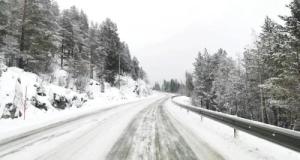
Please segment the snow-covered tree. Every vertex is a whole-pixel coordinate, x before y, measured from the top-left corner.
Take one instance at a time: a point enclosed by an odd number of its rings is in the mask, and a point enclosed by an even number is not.
[[[185,85],[186,87],[186,91],[185,91],[187,96],[190,97],[192,96],[194,89],[193,79],[193,75],[191,73],[187,72],[186,71],[185,77],[186,81]]]
[[[156,81],[154,87],[153,85],[153,90],[160,91],[161,91],[161,88],[159,83],[157,82]]]
[[[26,55],[26,68],[32,71],[37,72],[45,72],[49,71],[52,57],[56,52],[57,48],[56,44],[56,37],[58,26],[57,22],[57,18],[54,12],[53,6],[51,0],[26,0],[24,4],[23,20],[22,25],[20,50],[22,54]]]
[[[118,33],[117,25],[108,18],[100,25],[100,33],[99,35],[100,45],[102,48],[102,52],[104,52],[106,56],[105,59],[105,77],[106,81],[113,85],[114,85],[116,76],[118,74],[119,68],[119,55],[121,52],[121,44],[120,39]]]
[[[286,23],[285,28],[289,37],[284,36],[285,38],[285,43],[282,44],[289,44],[290,48],[286,48],[284,54],[280,54],[284,56],[285,60],[281,62],[282,67],[284,72],[280,75],[282,88],[287,91],[288,98],[286,98],[287,104],[291,107],[292,117],[296,117],[298,119],[295,123],[295,129],[300,131],[300,106],[299,108],[300,102],[300,60],[300,25],[299,27],[300,19],[300,3],[298,0],[294,0],[287,6],[290,8],[291,14],[290,16],[282,16]]]
[[[120,54],[121,54],[120,61],[121,65],[120,63],[121,71],[123,73],[130,73],[131,71],[131,58],[130,51],[128,45],[124,42],[123,41],[122,46]]]
[[[64,70],[68,72],[69,80],[73,79],[77,89],[84,90],[88,77],[101,81],[104,87],[104,79],[113,85],[115,84],[115,79],[119,71],[119,65],[121,74],[129,74],[136,79],[146,79],[146,73],[138,63],[137,58],[134,66],[133,64],[128,46],[125,42],[121,42],[118,33],[117,25],[107,18],[101,25],[90,23],[87,16],[84,11],[80,10],[73,6],[60,12],[57,2],[50,0],[0,0],[0,59],[4,59],[6,66],[16,66],[32,72],[49,74],[58,65]],[[67,84],[66,87],[72,87]],[[133,65],[136,69],[132,69]]]
[[[8,24],[9,8],[9,6],[6,0],[0,0],[0,49],[3,48],[5,44],[4,39],[8,31],[7,32]]]
[[[140,77],[139,76],[140,71],[138,70],[140,70],[139,63],[138,59],[135,57],[133,57],[132,61],[131,74],[133,79],[136,80]]]

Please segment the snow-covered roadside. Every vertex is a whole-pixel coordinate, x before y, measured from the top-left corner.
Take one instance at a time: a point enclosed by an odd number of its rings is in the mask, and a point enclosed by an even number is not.
[[[15,141],[7,145],[0,146],[0,159],[6,160],[22,159],[26,160],[39,159],[70,159],[74,160],[79,159],[90,159],[88,160],[104,159],[111,148],[117,141],[121,135],[134,118],[138,115],[138,113],[162,98],[159,96],[151,96],[154,98],[147,98],[137,102],[121,105],[121,107],[116,107],[104,111],[70,123],[46,130],[41,133],[32,135]]]
[[[26,72],[18,68],[13,67],[11,68],[7,68],[0,78],[0,137],[0,141],[4,139],[48,125],[67,119],[90,113],[117,105],[141,100],[157,96],[157,94],[149,95],[151,91],[146,88],[146,84],[142,81],[135,82],[129,77],[122,77],[121,82],[122,82],[120,90],[105,84],[106,86],[105,93],[101,93],[99,83],[93,80],[90,81],[87,88],[87,93],[79,93],[74,91],[74,89],[64,87],[64,84],[67,78],[64,71],[61,70],[54,74],[54,79],[51,80],[40,77],[32,73]],[[19,114],[15,119],[1,117],[5,114],[10,114],[12,106],[8,110],[7,105],[8,103],[19,104],[16,113],[20,112],[22,115],[18,118]],[[24,121],[24,109],[25,93],[27,98],[26,105],[26,116]],[[40,102],[39,105],[43,108],[37,108],[33,98]],[[18,102],[16,102],[16,94],[20,95]],[[54,105],[54,104],[61,105],[63,108]],[[137,89],[140,94],[137,94]],[[55,99],[55,94],[58,95]],[[60,102],[66,102],[64,104]],[[18,79],[21,83],[19,84]]]
[[[140,101],[140,100],[149,99],[160,96],[159,94],[154,94],[148,97],[138,98],[127,99],[116,101],[104,101],[100,99],[90,101],[81,108],[69,108],[62,111],[54,111],[41,113],[32,117],[28,117],[25,121],[21,118],[12,120],[10,119],[1,119],[0,122],[0,141],[18,135],[46,126],[68,119],[74,118],[101,110],[113,107],[117,105]]]
[[[232,160],[241,160],[239,159],[248,160],[258,159],[269,160],[280,160],[284,159],[295,160],[300,160],[300,154],[296,152],[286,148],[240,131],[239,132],[239,137],[234,139],[233,134],[233,130],[232,128],[207,118],[203,118],[202,122],[200,116],[192,112],[188,112],[187,110],[180,107],[174,104],[170,101],[166,102],[167,107],[170,112],[177,120],[185,125],[198,136],[199,139],[201,139],[208,144],[224,157],[224,158]],[[189,97],[178,97],[173,100],[180,103],[183,104],[191,105]]]

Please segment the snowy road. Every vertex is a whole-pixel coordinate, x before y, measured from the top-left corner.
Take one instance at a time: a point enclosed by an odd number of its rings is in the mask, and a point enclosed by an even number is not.
[[[170,107],[165,103],[170,101],[169,97],[160,96],[143,100],[136,102],[119,106],[104,110],[95,115],[84,118],[26,137],[0,147],[0,159],[6,159],[10,160],[21,159],[37,159],[46,160],[71,159],[73,160],[82,159],[96,160],[107,159],[111,160],[130,159],[160,159],[167,160],[165,159],[180,160],[187,159],[191,160],[196,159],[224,159],[204,142],[203,142],[190,130],[173,114],[169,111]]]

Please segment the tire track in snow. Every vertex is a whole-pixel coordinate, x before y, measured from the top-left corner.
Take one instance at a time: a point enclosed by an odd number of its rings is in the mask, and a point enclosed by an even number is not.
[[[204,160],[224,160],[224,157],[217,152],[208,144],[203,140],[199,138],[199,136],[183,123],[185,122],[180,119],[183,118],[175,114],[170,111],[171,108],[169,107],[178,107],[173,105],[167,104],[169,103],[173,103],[169,100],[165,103],[165,107],[163,108],[165,115],[166,113],[168,118],[169,117],[171,121],[186,141],[190,146],[199,159]]]
[[[153,134],[148,133],[149,131],[151,132],[155,131],[155,124],[151,123],[156,121],[150,116],[151,112],[155,112],[155,107],[151,107],[158,105],[156,104],[162,102],[160,101],[149,106],[137,114],[137,116],[133,119],[129,125],[124,131],[120,138],[115,144],[108,155],[107,155],[106,159],[110,160],[129,159],[135,159],[132,157],[136,156],[143,156],[146,160],[145,156],[152,158],[155,148],[153,148],[154,137]],[[139,152],[138,155],[134,155],[132,154]],[[144,150],[139,150],[139,149],[143,149]]]
[[[120,138],[115,144],[106,158],[108,160],[131,159],[129,160],[135,159],[154,160],[154,159],[161,160],[159,159],[168,160],[180,160],[187,159],[192,160],[197,159],[195,154],[180,134],[173,125],[169,118],[164,111],[162,104],[168,99],[164,99],[157,102],[142,110],[130,124],[124,132]]]
[[[158,98],[154,98],[147,100],[143,100],[127,104],[115,106],[107,109],[102,110],[96,114],[93,114],[87,117],[70,122],[57,127],[52,128],[22,139],[16,141],[3,147],[0,152],[0,159],[22,159],[45,159],[84,159],[80,154],[82,153],[87,154],[91,153],[90,148],[101,146],[101,143],[95,144],[93,143],[103,140],[100,136],[108,136],[104,133],[111,130],[112,126],[115,129],[121,127],[118,125],[114,127],[117,122],[121,119],[122,123],[129,118],[128,123],[138,112],[152,103],[158,100]],[[97,154],[92,154],[86,159],[99,159]],[[132,115],[123,119],[125,117],[124,113]],[[108,145],[110,142],[104,140]],[[100,155],[105,154],[100,151]],[[101,158],[104,159],[106,154]],[[111,142],[113,146],[115,142]],[[42,147],[42,150],[38,149]],[[109,153],[109,147],[107,151]]]

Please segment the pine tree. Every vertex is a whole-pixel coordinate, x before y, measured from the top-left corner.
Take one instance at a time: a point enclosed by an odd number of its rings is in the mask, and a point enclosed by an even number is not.
[[[90,28],[89,31],[89,43],[88,41],[89,48],[90,68],[90,78],[93,79],[94,77],[94,71],[95,73],[94,69],[97,63],[98,59],[96,59],[96,50],[99,46],[99,42],[97,38],[97,36],[98,24],[96,24],[92,23]]]
[[[128,45],[124,42],[123,41],[121,48],[122,46],[121,50],[120,54],[121,54],[120,60],[121,64],[120,66],[121,68],[121,72],[123,73],[127,73],[127,74],[131,72],[131,67],[132,67],[131,65],[132,61],[131,63],[131,58],[130,51]]]
[[[166,81],[167,80],[164,80],[161,88],[162,90],[162,91],[166,92],[170,92],[170,82]]]
[[[139,67],[139,71],[138,75],[139,79],[149,81],[147,79],[147,75],[143,68],[141,67]]]
[[[9,7],[9,6],[6,0],[0,0],[0,49],[4,47],[5,44],[4,39],[8,31],[7,32],[8,23]]]
[[[233,62],[231,59],[227,58],[227,54],[225,50],[219,49],[219,50],[216,57],[218,62],[216,62],[218,67],[216,69],[211,92],[215,94],[216,98],[216,103],[218,103],[218,106],[219,110],[226,110],[226,108],[222,107],[229,101],[235,101],[231,99],[232,97],[231,93],[229,92],[228,91],[231,84],[231,83],[229,80],[229,75],[233,68],[235,67]],[[232,105],[232,103],[229,104]]]
[[[191,97],[193,93],[194,89],[193,79],[193,75],[191,73],[187,72],[186,72],[185,76],[186,80],[185,87],[186,85],[186,95],[189,97]]]
[[[22,33],[21,46],[20,50],[27,55],[27,60],[28,64],[25,66],[30,70],[36,72],[44,72],[48,71],[51,61],[53,55],[56,51],[57,47],[55,41],[57,31],[58,27],[56,22],[56,18],[53,12],[53,6],[51,0],[26,0],[27,4],[24,4],[25,9],[23,15],[24,20],[22,26]]]
[[[285,51],[285,60],[282,64],[283,69],[284,67],[284,71],[280,76],[282,80],[283,88],[289,92],[285,93],[289,96],[288,105],[293,109],[291,109],[293,113],[296,113],[295,117],[297,117],[297,122],[296,120],[294,129],[299,130],[300,130],[300,90],[299,83],[300,85],[300,25],[299,27],[300,19],[300,3],[298,0],[294,0],[287,6],[290,8],[291,12],[291,16],[282,17],[285,22],[286,22],[286,26],[285,28],[287,31],[291,36],[288,41],[291,47],[286,53]]]
[[[5,49],[4,49],[7,44],[5,42],[5,38],[7,34],[8,26],[8,20],[9,10],[9,6],[6,0],[0,0],[0,66],[1,66],[3,62]],[[0,77],[1,75],[1,70],[0,72]]]
[[[81,58],[85,60],[89,60],[88,44],[89,36],[89,25],[87,15],[81,10],[80,14],[79,15],[79,20],[78,24],[79,26],[79,42],[78,47],[79,45],[79,51],[81,55]]]
[[[64,64],[64,60],[67,59],[71,58],[72,52],[73,52],[74,44],[75,43],[73,37],[73,25],[71,21],[71,16],[69,10],[64,10],[60,18],[60,28],[59,32],[61,39],[61,45],[60,62],[61,68],[64,68],[65,65],[69,65],[68,64]]]
[[[215,93],[212,91],[213,83],[214,80],[216,75],[215,74],[217,70],[217,68],[219,64],[219,58],[221,53],[222,55],[222,52],[218,52],[218,53],[211,56],[207,51],[205,48],[203,56],[199,51],[199,53],[194,64],[195,71],[194,69],[195,79],[195,89],[193,101],[194,104],[200,106],[205,106],[207,109],[216,107],[213,105],[215,105],[213,101],[215,97]]]
[[[118,32],[117,25],[110,20],[111,19],[107,19],[101,24],[100,29],[100,35],[99,33],[100,41],[100,45],[102,48],[102,52],[106,55],[105,60],[105,77],[106,81],[110,83],[112,85],[114,85],[116,76],[118,74],[119,66],[119,55],[121,51],[121,44],[120,39],[118,35]]]
[[[288,41],[283,27],[278,24],[274,22],[269,18],[267,17],[264,24],[262,28],[262,32],[260,35],[259,40],[257,45],[260,62],[261,66],[260,79],[260,83],[259,87],[262,93],[264,102],[264,107],[262,111],[262,117],[265,118],[261,119],[267,123],[278,125],[279,123],[279,109],[284,108],[285,102],[285,95],[281,94],[285,91],[282,81],[282,75],[286,70],[283,65],[286,61],[286,56],[291,54],[287,52],[288,45],[286,42]]]
[[[131,59],[130,51],[128,45],[124,42],[121,43],[118,34],[117,25],[107,18],[101,25],[95,24],[89,25],[88,17],[82,10],[80,11],[74,6],[60,12],[57,2],[50,0],[26,0],[22,1],[16,0],[0,0],[0,48],[1,58],[5,57],[7,66],[17,66],[26,70],[37,73],[50,73],[55,66],[59,64],[61,68],[69,72],[69,79],[74,78],[75,84],[78,90],[83,91],[89,77],[101,81],[104,87],[104,79],[113,85],[115,84],[115,78],[119,71],[119,64],[121,74],[130,74],[135,80],[140,79],[148,80],[146,73],[139,64],[137,58]]]
[[[0,5],[1,7],[5,7],[7,9],[5,13],[7,14],[7,18],[8,18],[6,22],[7,26],[5,30],[5,36],[1,36],[3,41],[5,42],[5,46],[4,44],[1,49],[4,56],[6,60],[6,65],[9,66],[16,66],[16,60],[18,56],[19,58],[20,49],[19,40],[20,36],[21,20],[21,9],[20,11],[21,6],[21,2],[18,0],[8,0],[10,1],[6,1],[6,5]],[[0,10],[5,12],[4,8]],[[3,21],[1,20],[1,22],[5,22]]]
[[[132,62],[131,66],[132,65],[131,69],[132,68],[131,74],[133,79],[136,80],[140,77],[139,72],[140,74],[139,62],[137,58],[135,57],[133,57]]]
[[[154,89],[152,90],[161,91],[161,88],[158,82],[156,82],[153,88]]]

